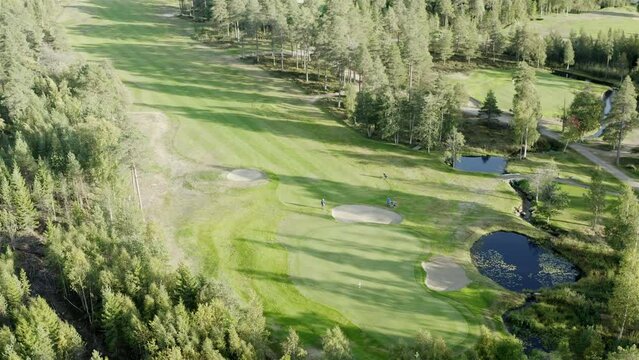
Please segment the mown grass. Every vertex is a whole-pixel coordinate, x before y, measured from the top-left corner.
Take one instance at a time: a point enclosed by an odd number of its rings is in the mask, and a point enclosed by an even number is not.
[[[564,104],[567,108],[572,101],[576,92],[581,91],[584,87],[589,86],[596,92],[602,94],[607,88],[600,85],[586,83],[582,81],[564,78],[553,74],[545,70],[537,70],[537,89],[540,99],[542,110],[544,117],[555,118],[560,116],[563,112]],[[514,69],[480,68],[473,71],[465,78],[460,80],[464,85],[470,96],[480,101],[484,100],[489,89],[494,91],[498,101],[498,106],[503,110],[507,111],[512,109],[512,102],[514,94],[514,86],[512,80]]]
[[[545,15],[538,20],[531,22],[531,26],[542,34],[546,34],[555,31],[567,37],[573,31],[579,32],[583,29],[587,33],[595,36],[601,31],[607,33],[609,29],[618,30],[622,30],[627,34],[635,34],[639,33],[639,13],[637,13],[635,8],[608,8],[597,11],[575,14],[555,14]]]
[[[367,139],[308,102],[308,97],[288,80],[275,78],[257,67],[236,63],[232,51],[204,47],[189,38],[191,23],[164,15],[176,12],[166,1],[79,0],[64,13],[72,46],[93,59],[110,59],[131,92],[134,110],[164,112],[174,126],[164,143],[146,144],[152,146],[168,146],[175,155],[210,170],[167,181],[188,184],[186,192],[172,187],[156,189],[150,179],[171,173],[150,156],[141,163],[143,196],[161,196],[163,205],[147,210],[149,215],[164,222],[188,261],[208,275],[223,278],[245,297],[254,291],[261,299],[276,342],[282,339],[290,325],[294,327],[308,346],[320,347],[320,335],[329,327],[340,324],[351,339],[357,358],[388,358],[385,349],[393,343],[413,336],[419,329],[428,329],[457,349],[471,347],[477,338],[479,323],[495,327],[495,300],[503,297],[505,292],[478,274],[470,262],[468,247],[481,235],[492,230],[509,229],[538,234],[532,227],[516,217],[511,210],[520,202],[510,186],[493,176],[458,172],[444,165],[439,154],[426,154]],[[465,290],[443,295],[427,290],[414,271],[420,260],[435,253],[452,256],[464,265],[474,283]],[[397,201],[405,222],[396,226],[375,226],[337,223],[319,205],[319,198],[326,198],[330,208],[340,204],[383,205],[387,195]],[[269,184],[248,188],[231,186],[223,179],[225,169],[240,167],[260,168],[268,174]],[[381,179],[383,171],[391,176],[389,182]]]

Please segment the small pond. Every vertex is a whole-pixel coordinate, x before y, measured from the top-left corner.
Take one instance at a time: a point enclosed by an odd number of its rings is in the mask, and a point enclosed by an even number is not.
[[[454,168],[465,171],[503,174],[506,168],[507,162],[506,158],[498,156],[463,156],[454,163]]]
[[[569,262],[550,251],[535,244],[527,237],[518,233],[498,231],[487,235],[478,240],[471,248],[471,256],[474,264],[481,274],[488,277],[505,288],[513,291],[536,290],[543,288],[576,281],[579,275],[577,268]]]

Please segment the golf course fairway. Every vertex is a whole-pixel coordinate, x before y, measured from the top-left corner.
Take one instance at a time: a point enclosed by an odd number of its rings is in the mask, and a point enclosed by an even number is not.
[[[480,275],[472,268],[468,251],[473,241],[496,227],[535,231],[511,211],[521,201],[507,183],[494,176],[459,172],[445,165],[440,154],[431,154],[368,139],[318,107],[296,85],[237,59],[237,50],[208,47],[190,38],[194,25],[177,17],[173,1],[77,0],[68,5],[62,15],[73,48],[92,60],[109,59],[131,93],[131,117],[140,137],[139,172],[145,216],[158,222],[167,232],[167,250],[174,263],[184,262],[206,275],[222,279],[248,300],[255,294],[260,301],[275,339],[282,340],[291,325],[300,335],[306,346],[319,349],[321,333],[338,324],[350,339],[356,358],[383,359],[386,350],[401,340],[407,340],[423,329],[443,338],[455,351],[474,346],[482,323],[495,328],[495,314],[488,308],[504,291]],[[440,294],[425,287],[421,262],[434,255],[447,255],[463,266],[472,283],[460,290]],[[353,204],[383,207],[388,196],[399,205],[393,210],[403,217],[401,224],[341,223],[331,217],[331,208]],[[248,186],[226,179],[234,169],[254,169],[265,175],[258,186]],[[326,209],[319,206],[322,198],[327,199]]]

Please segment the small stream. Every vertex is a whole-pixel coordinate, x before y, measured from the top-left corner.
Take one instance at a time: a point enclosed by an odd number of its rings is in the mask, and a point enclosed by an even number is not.
[[[487,234],[475,242],[470,249],[472,262],[481,274],[489,278],[506,289],[525,294],[527,299],[523,305],[507,311],[501,316],[507,331],[522,340],[526,353],[536,349],[544,350],[541,339],[534,335],[523,335],[515,331],[515,327],[511,319],[511,314],[534,305],[537,301],[536,296],[538,290],[576,282],[580,275],[579,269],[566,259],[552,251],[537,244],[532,239],[525,235],[507,231],[498,231]],[[508,159],[498,156],[464,156],[454,163],[454,168],[462,171],[497,174],[505,174]],[[532,199],[519,185],[518,181],[514,180],[509,183],[522,199],[522,205],[517,210],[521,218],[535,226],[532,220]],[[606,115],[611,109],[611,92],[604,97],[606,108]],[[551,234],[553,229],[547,229]]]

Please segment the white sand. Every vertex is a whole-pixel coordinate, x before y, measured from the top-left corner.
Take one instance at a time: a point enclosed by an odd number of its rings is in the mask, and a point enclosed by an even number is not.
[[[266,175],[262,172],[258,170],[252,169],[236,169],[229,172],[226,176],[228,180],[235,182],[241,182],[245,183],[249,182],[253,182],[266,179]]]
[[[429,289],[437,291],[452,291],[461,289],[467,286],[470,282],[463,268],[448,257],[442,256],[435,256],[427,262],[422,262],[422,267],[426,273],[426,277],[425,284]]]
[[[378,207],[363,205],[344,205],[336,207],[332,211],[332,215],[337,221],[351,223],[361,222],[365,223],[388,224],[398,224],[402,222],[402,216],[393,211]]]

